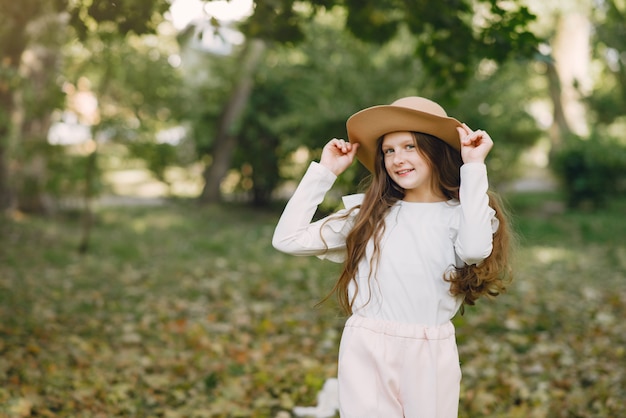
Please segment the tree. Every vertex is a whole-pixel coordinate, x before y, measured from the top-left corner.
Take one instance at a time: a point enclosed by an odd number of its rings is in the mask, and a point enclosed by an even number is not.
[[[14,106],[12,124],[12,136],[15,140],[12,151],[14,170],[16,175],[12,176],[12,184],[15,188],[15,195],[20,210],[30,212],[44,212],[45,204],[42,192],[47,178],[47,155],[45,151],[47,134],[51,124],[52,109],[57,108],[63,101],[63,95],[56,82],[61,64],[61,59],[58,53],[60,47],[66,40],[64,28],[66,19],[57,14],[47,14],[28,24],[29,46],[23,55],[19,70],[20,86],[13,92]]]
[[[153,33],[162,19],[165,3],[154,1],[142,5],[148,6],[143,15],[127,8],[133,4],[120,5],[119,15],[103,9],[103,3],[93,3],[89,8],[92,20],[79,21],[76,29],[81,42],[72,49],[81,51],[67,59],[72,62],[65,68],[73,68],[69,73],[81,75],[88,74],[93,81],[93,89],[101,105],[100,119],[93,127],[93,139],[102,134],[111,140],[125,143],[133,156],[142,156],[149,168],[161,180],[165,180],[163,175],[164,165],[173,160],[175,155],[169,144],[157,144],[154,137],[157,131],[175,124],[184,108],[175,104],[182,104],[179,77],[167,60],[171,51],[167,47],[175,45],[173,38],[169,46],[166,37],[157,38]],[[79,252],[86,252],[89,246],[92,218],[91,201],[97,195],[99,142],[94,139],[93,147],[86,156],[83,191],[84,201],[82,238],[79,247]]]
[[[205,169],[204,174],[205,183],[200,200],[208,203],[217,201],[220,197],[220,185],[223,178],[230,167],[237,143],[237,132],[234,132],[233,126],[237,123],[246,106],[253,87],[253,80],[254,74],[261,61],[265,47],[265,43],[257,38],[247,42],[245,47],[241,53],[241,63],[234,88],[218,120],[218,127],[213,140],[212,164]]]
[[[546,95],[543,86],[536,83],[536,75],[532,65],[521,65],[515,60],[499,66],[486,59],[481,66],[476,77],[468,87],[458,95],[458,100],[447,110],[474,129],[486,129],[497,144],[489,155],[489,173],[490,183],[497,186],[513,181],[521,175],[520,155],[526,150],[536,144],[543,134],[535,119],[528,110],[537,99]]]
[[[591,29],[588,34],[587,43],[593,45],[587,53],[587,61],[594,60],[596,70],[595,79],[591,80],[592,72],[588,69],[587,76],[594,84],[590,88],[578,80],[571,87],[579,96],[579,106],[587,110],[581,118],[590,127],[585,135],[570,136],[569,140],[555,151],[551,163],[552,167],[562,183],[570,207],[582,207],[589,209],[603,207],[616,197],[624,194],[626,181],[626,142],[622,134],[626,121],[623,110],[626,103],[626,69],[624,57],[626,46],[624,35],[626,34],[626,5],[623,1],[605,0],[594,4],[593,13],[588,14],[587,26]]]
[[[535,51],[539,40],[527,29],[535,17],[527,8],[514,1],[503,3],[491,0],[449,0],[438,2],[421,0],[409,3],[398,0],[379,1],[375,0],[311,0],[307,2],[285,0],[280,2],[255,2],[254,14],[240,27],[249,39],[261,39],[265,41],[294,44],[304,39],[303,26],[322,10],[329,10],[336,6],[346,9],[347,15],[345,26],[359,39],[376,44],[384,44],[395,38],[400,30],[406,29],[418,39],[412,56],[419,60],[435,85],[440,88],[442,97],[448,97],[464,86],[473,73],[476,63],[485,58],[501,63],[514,56],[530,57]],[[218,187],[230,166],[230,161],[222,158],[232,154],[233,140],[220,140],[214,142],[213,155],[213,163],[220,163],[206,172],[206,186],[201,199],[207,203],[219,199]],[[223,132],[230,131],[233,138],[237,135],[232,126],[223,126],[227,119],[223,118],[217,129],[217,136],[221,138]],[[233,123],[239,120],[243,111],[235,112],[225,112]],[[244,97],[236,93],[229,103],[238,102],[234,96]]]
[[[403,95],[420,94],[433,97],[438,91],[420,63],[411,56],[416,40],[408,31],[403,31],[382,47],[360,40],[341,28],[345,13],[337,9],[332,12],[322,13],[303,27],[304,39],[295,46],[276,46],[268,51],[266,61],[259,68],[250,102],[240,124],[239,143],[228,184],[230,189],[233,178],[239,178],[238,191],[248,191],[256,205],[263,204],[277,179],[290,180],[299,178],[309,159],[316,156],[325,142],[332,137],[345,137],[345,121],[354,110],[374,104],[387,103]],[[536,122],[526,110],[528,105],[543,92],[531,86],[532,67],[514,62],[500,66],[489,60],[484,60],[468,88],[457,93],[455,99],[440,100],[449,113],[475,127],[487,127],[494,138],[502,141],[491,156],[490,168],[494,182],[505,182],[517,176],[516,161],[521,151],[536,142],[540,135]],[[337,187],[353,190],[367,173],[360,164],[355,164],[339,178]],[[294,154],[301,155],[305,146],[309,153],[305,163],[293,159]],[[336,203],[330,198],[327,203],[331,206]]]
[[[539,40],[529,29],[529,25],[536,17],[518,0],[504,2],[495,0],[446,0],[435,2],[427,0],[415,0],[410,2],[399,0],[310,0],[306,2],[285,0],[278,2],[255,2],[255,12],[242,28],[247,36],[292,43],[303,40],[303,24],[321,10],[328,10],[335,6],[342,7],[347,11],[346,28],[360,39],[377,44],[383,44],[394,38],[401,28],[406,28],[418,38],[414,54],[423,64],[438,85],[451,89],[462,88],[474,72],[474,64],[484,58],[492,59],[499,63],[515,56],[531,57],[535,53]]]
[[[239,185],[243,190],[252,194],[252,205],[259,207],[270,204],[272,194],[280,180],[279,171],[279,154],[281,135],[280,124],[276,123],[279,118],[289,111],[289,102],[286,83],[281,83],[276,77],[269,77],[256,81],[254,89],[251,94],[249,103],[243,116],[239,138],[239,146],[235,155],[234,162],[241,174]]]
[[[574,2],[567,7],[554,10],[545,16],[552,16],[548,25],[552,33],[549,37],[551,51],[550,58],[545,61],[548,89],[553,106],[553,121],[550,132],[552,146],[551,153],[555,152],[575,136],[582,137],[589,135],[588,122],[583,98],[591,89],[591,73],[590,69],[591,59],[590,49],[591,23],[588,16],[591,5],[586,2]]]
[[[12,207],[15,203],[9,180],[10,176],[9,161],[16,145],[13,121],[16,110],[16,92],[29,85],[20,73],[20,66],[22,62],[22,56],[32,39],[32,27],[33,23],[50,15],[55,15],[61,12],[64,8],[63,2],[49,2],[41,0],[25,0],[20,2],[0,1],[0,211]]]
[[[61,44],[46,44],[48,50],[43,57],[39,48],[47,36],[56,39],[66,33],[63,29],[69,24],[83,41],[90,36],[99,36],[106,40],[118,35],[123,37],[129,33],[139,34],[153,32],[170,4],[165,0],[128,0],[117,2],[101,0],[70,2],[66,0],[47,1],[43,0],[25,0],[18,2],[3,0],[0,4],[0,211],[16,205],[14,192],[8,178],[19,177],[20,172],[12,173],[9,169],[9,161],[15,159],[22,144],[22,128],[26,128],[33,135],[32,128],[37,125],[38,142],[46,139],[41,137],[46,130],[46,120],[61,100],[60,86],[56,84],[58,69],[58,62],[45,62],[40,73],[19,70],[24,64],[25,52],[43,59],[56,60],[60,55]],[[38,100],[31,103],[37,105],[34,112],[21,108],[16,99],[29,96],[29,88],[33,97],[48,97],[57,101]],[[41,27],[44,22],[58,22],[60,26],[42,33]],[[16,114],[22,114],[21,127],[16,127],[13,123]],[[32,81],[38,78],[40,82],[34,86],[39,91],[32,91]],[[44,119],[35,125],[32,118],[40,118],[43,114]],[[41,153],[38,158],[46,159]]]
[[[251,193],[253,204],[258,206],[267,205],[277,184],[282,178],[279,168],[290,165],[289,159],[296,150],[306,147],[316,153],[330,137],[345,135],[345,120],[353,109],[363,103],[370,103],[383,95],[391,99],[397,91],[417,82],[414,72],[414,61],[406,56],[413,42],[406,37],[386,47],[381,48],[359,40],[349,33],[342,29],[346,14],[337,9],[332,12],[318,14],[314,19],[303,26],[304,39],[295,46],[276,45],[267,52],[267,58],[258,69],[255,79],[255,86],[240,124],[238,149],[235,156],[233,168],[239,169],[240,177],[239,188]],[[341,178],[341,182],[355,180],[358,175],[358,165],[355,170]],[[374,59],[378,62],[367,73],[361,70]]]
[[[609,125],[617,121],[625,115],[623,110],[626,106],[626,61],[624,57],[626,53],[626,6],[623,1],[607,0],[601,2],[602,7],[598,7],[593,15],[594,33],[594,58],[602,63],[602,71],[592,93],[587,97],[587,101],[595,115],[595,122],[604,125]]]

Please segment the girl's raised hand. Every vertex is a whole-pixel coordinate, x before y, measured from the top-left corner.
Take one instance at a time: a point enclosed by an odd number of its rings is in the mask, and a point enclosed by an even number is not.
[[[359,145],[358,143],[351,143],[341,139],[333,138],[324,146],[321,157],[320,164],[331,170],[334,174],[338,176],[350,166],[354,159]]]
[[[483,130],[472,131],[466,124],[456,128],[459,134],[461,146],[461,155],[464,163],[470,163],[475,162],[480,163],[484,163],[486,157],[493,146],[493,142],[489,135]]]

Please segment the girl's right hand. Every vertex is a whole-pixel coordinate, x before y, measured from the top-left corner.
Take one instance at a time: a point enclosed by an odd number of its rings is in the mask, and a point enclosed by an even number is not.
[[[337,176],[346,170],[352,163],[355,157],[359,144],[347,142],[342,139],[333,138],[324,146],[320,160],[320,164],[332,171]]]

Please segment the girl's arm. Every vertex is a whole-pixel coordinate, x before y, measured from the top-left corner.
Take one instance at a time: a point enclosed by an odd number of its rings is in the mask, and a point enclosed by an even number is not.
[[[461,167],[460,208],[460,217],[458,227],[458,232],[455,243],[455,249],[458,256],[468,265],[479,264],[490,255],[493,247],[493,235],[497,229],[498,223],[494,210],[489,206],[487,170],[485,164],[477,163],[466,163]]]
[[[495,211],[489,206],[487,170],[484,162],[486,157],[493,146],[493,142],[487,133],[481,130],[473,131],[464,123],[462,127],[458,128],[461,144],[461,153],[464,163],[461,169],[461,185],[460,190],[461,216],[457,238],[455,244],[457,254],[467,264],[478,264],[490,255],[493,247],[493,234],[497,229],[498,223],[495,217]]]
[[[324,147],[320,164],[312,162],[293,195],[287,204],[275,230],[271,245],[280,251],[295,255],[316,255],[321,256],[330,251],[343,249],[345,245],[345,238],[350,228],[346,228],[349,218],[341,217],[341,213],[329,218],[310,223],[318,206],[323,200],[326,193],[331,187],[336,179],[353,161],[357,147],[342,140],[333,139]]]

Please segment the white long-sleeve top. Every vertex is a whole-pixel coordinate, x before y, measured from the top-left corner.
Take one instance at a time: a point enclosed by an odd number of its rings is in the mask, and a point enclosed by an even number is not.
[[[464,263],[479,264],[492,252],[492,237],[498,226],[494,211],[488,204],[488,182],[485,164],[469,163],[461,167],[460,201],[452,200],[445,202],[423,203],[399,201],[390,209],[384,220],[386,226],[380,242],[380,258],[372,264],[373,242],[368,243],[365,256],[359,263],[357,276],[348,289],[350,299],[358,289],[352,313],[369,318],[427,325],[440,325],[452,319],[462,303],[462,297],[450,295],[450,283],[444,280],[445,273]],[[364,195],[350,195],[343,198],[345,208],[326,218],[312,222],[316,209],[336,180],[336,176],[324,166],[313,161],[285,208],[275,230],[272,245],[280,251],[294,255],[313,255],[336,262],[343,262],[346,255],[345,240],[354,223],[358,208],[346,218],[340,216],[361,203]]]

